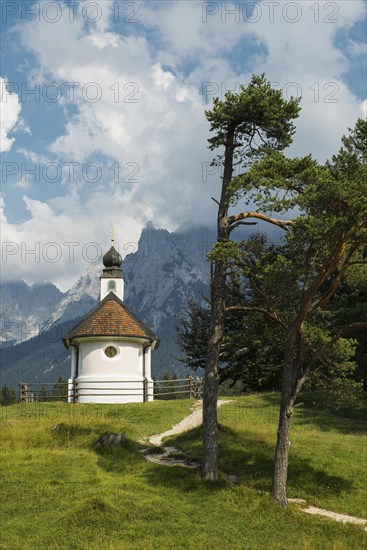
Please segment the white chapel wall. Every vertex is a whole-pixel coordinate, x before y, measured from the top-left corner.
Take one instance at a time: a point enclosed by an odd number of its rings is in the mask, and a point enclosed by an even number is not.
[[[91,375],[95,376],[120,378],[123,380],[126,378],[138,379],[143,376],[142,344],[130,342],[118,342],[111,340],[112,341],[94,342],[89,342],[79,345],[83,355],[82,364],[79,374],[85,376]],[[116,356],[111,358],[107,357],[104,351],[109,346],[114,346],[118,351]]]

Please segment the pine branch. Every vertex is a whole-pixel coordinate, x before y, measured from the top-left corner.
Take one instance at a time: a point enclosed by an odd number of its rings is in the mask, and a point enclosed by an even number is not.
[[[272,312],[263,308],[258,307],[254,306],[227,306],[225,311],[239,311],[258,312],[263,314],[267,316],[273,320],[278,324],[283,327],[286,331],[288,327],[284,324],[276,312]]]
[[[289,220],[282,220],[276,219],[259,212],[255,211],[247,211],[249,212],[244,212],[229,217],[228,220],[230,227],[240,221],[249,218],[253,218],[268,222],[281,228],[282,229],[287,230],[287,226],[292,225],[293,222]]]
[[[295,396],[298,394],[308,377],[310,372],[317,361],[319,360],[323,353],[333,345],[344,335],[356,329],[363,328],[367,328],[367,322],[355,322],[345,326],[342,330],[315,352],[312,361],[308,364],[302,377],[298,380],[293,392]]]

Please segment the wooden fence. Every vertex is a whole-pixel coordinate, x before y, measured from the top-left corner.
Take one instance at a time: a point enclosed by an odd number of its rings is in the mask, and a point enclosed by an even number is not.
[[[192,376],[182,379],[160,380],[149,381],[146,379],[141,380],[117,381],[99,380],[76,382],[78,381],[51,383],[31,383],[19,382],[20,400],[21,403],[26,403],[48,401],[67,401],[77,403],[79,397],[99,397],[108,396],[109,398],[120,397],[142,396],[142,401],[145,402],[154,399],[160,400],[165,399],[194,398],[198,399],[202,397],[203,389],[203,379],[198,377],[194,378]],[[105,387],[109,384],[109,388]]]

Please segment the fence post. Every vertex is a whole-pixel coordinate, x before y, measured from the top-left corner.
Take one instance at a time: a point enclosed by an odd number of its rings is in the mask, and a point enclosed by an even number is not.
[[[20,393],[20,401],[21,403],[25,403],[27,402],[26,397],[26,384],[21,382],[19,383]]]
[[[193,396],[193,379],[191,375],[189,377],[189,398],[191,399]]]
[[[77,382],[74,378],[73,380],[73,402],[76,403],[77,401],[78,396],[77,393]]]
[[[144,378],[143,381],[143,402],[148,402],[148,383],[147,378]]]

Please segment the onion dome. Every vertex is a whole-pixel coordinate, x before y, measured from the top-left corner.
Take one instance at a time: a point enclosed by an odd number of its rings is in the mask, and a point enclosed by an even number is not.
[[[111,247],[107,253],[103,257],[103,262],[104,268],[102,273],[101,278],[124,278],[123,272],[121,268],[122,261],[122,257],[114,247],[114,238],[112,235],[111,243]]]
[[[122,263],[122,259],[121,255],[117,252],[113,245],[112,245],[110,249],[103,257],[103,263],[105,267],[106,268],[110,268],[114,267],[116,268],[120,268]]]

